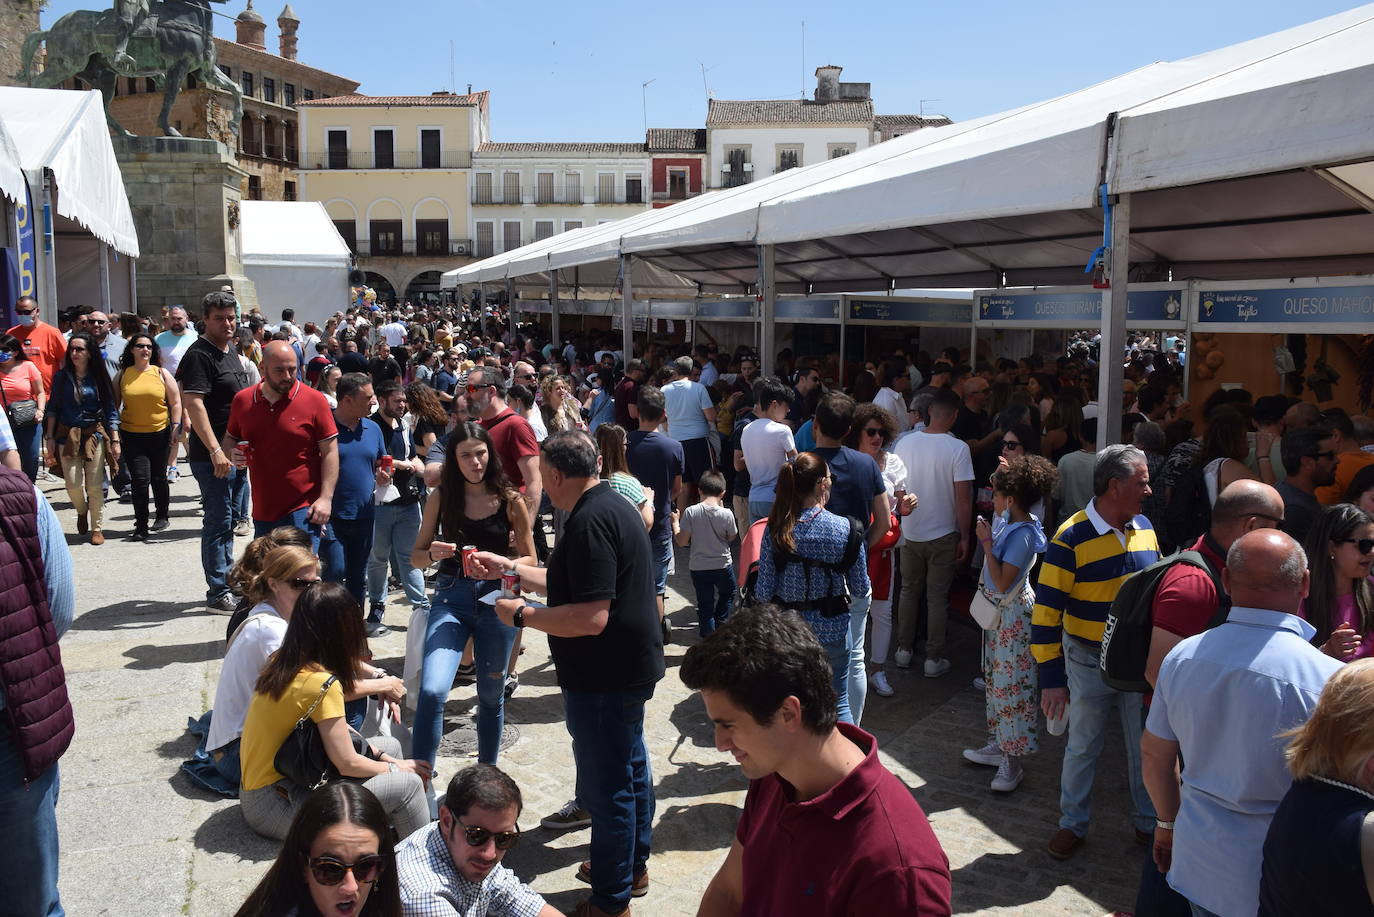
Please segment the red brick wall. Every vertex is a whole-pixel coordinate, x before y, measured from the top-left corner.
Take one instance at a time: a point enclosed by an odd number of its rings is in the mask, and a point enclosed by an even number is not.
[[[703,160],[697,157],[687,158],[661,158],[655,157],[652,161],[652,191],[662,193],[668,191],[668,179],[667,174],[670,167],[688,169],[688,189],[691,194],[701,193],[702,187],[702,168]]]

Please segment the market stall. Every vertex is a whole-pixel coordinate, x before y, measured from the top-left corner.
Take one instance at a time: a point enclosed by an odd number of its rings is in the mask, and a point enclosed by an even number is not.
[[[348,276],[352,261],[350,251],[320,202],[243,201],[241,205],[242,261],[245,274],[256,286],[259,305],[264,314],[275,320],[284,307],[294,308],[296,324],[312,321],[322,325],[337,311],[346,307],[350,299]]]

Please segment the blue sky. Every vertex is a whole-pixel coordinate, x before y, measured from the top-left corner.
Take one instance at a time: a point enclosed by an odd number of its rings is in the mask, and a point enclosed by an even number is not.
[[[630,141],[642,138],[644,101],[651,127],[690,127],[704,124],[706,84],[714,98],[794,98],[813,89],[816,65],[841,64],[845,81],[870,81],[879,113],[942,113],[961,120],[1048,98],[1158,60],[1182,58],[1326,16],[1354,5],[1324,0],[1158,0],[1097,6],[1063,2],[843,3],[792,2],[599,3],[458,3],[435,0],[292,0],[300,20],[300,61],[358,80],[367,94],[420,94],[467,85],[491,91],[493,139],[508,141]],[[254,0],[268,24],[268,48],[276,51],[276,18],[285,0]],[[67,11],[99,5],[97,0],[52,0],[43,21],[48,26]],[[247,0],[231,0],[214,8],[233,16],[243,9]],[[217,34],[233,39],[234,25],[217,15]]]

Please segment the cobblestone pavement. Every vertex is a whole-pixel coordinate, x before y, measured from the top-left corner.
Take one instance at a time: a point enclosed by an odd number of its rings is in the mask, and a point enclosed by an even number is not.
[[[173,486],[172,527],[152,546],[121,540],[133,526],[131,506],[107,504],[106,545],[95,548],[69,534],[77,577],[77,619],[61,645],[78,726],[75,741],[61,764],[62,898],[69,916],[232,915],[275,855],[276,844],[258,837],[244,825],[236,803],[196,789],[177,768],[195,747],[184,726],[212,704],[227,619],[204,610],[195,483],[186,475]],[[863,726],[878,736],[884,760],[914,791],[947,851],[953,868],[956,914],[1099,915],[1131,906],[1144,852],[1132,839],[1119,731],[1109,738],[1097,787],[1098,816],[1083,851],[1069,863],[1056,863],[1042,850],[1058,821],[1057,788],[1062,740],[1046,736],[1017,793],[998,797],[987,788],[993,771],[964,764],[960,749],[983,743],[983,702],[969,684],[978,666],[978,636],[972,627],[951,627],[952,672],[938,681],[890,667],[896,698],[870,696]],[[676,672],[686,645],[697,640],[685,570],[671,583],[670,609],[676,640],[667,650],[668,671],[648,708],[645,731],[658,793],[650,894],[634,903],[636,914],[670,917],[694,914],[701,894],[729,846],[746,783],[730,757],[715,750],[702,702],[683,687]],[[571,797],[575,774],[544,635],[530,632],[521,666],[521,686],[506,708],[519,737],[500,760],[525,793],[524,838],[505,860],[556,907],[569,912],[587,891],[573,874],[587,854],[588,831],[554,834],[537,823]],[[393,596],[387,619],[394,633],[372,644],[379,665],[400,672],[408,612]],[[462,725],[474,704],[473,688],[458,688],[448,702],[448,728]],[[67,532],[75,531],[74,515],[59,482],[44,483]],[[466,761],[440,758],[440,773],[450,775]]]

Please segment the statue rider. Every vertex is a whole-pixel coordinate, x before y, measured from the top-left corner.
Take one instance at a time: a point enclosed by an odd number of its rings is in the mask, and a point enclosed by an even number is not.
[[[117,30],[113,64],[116,70],[133,70],[136,66],[136,62],[127,52],[128,41],[133,32],[150,13],[149,0],[115,0],[114,8],[117,20]]]

